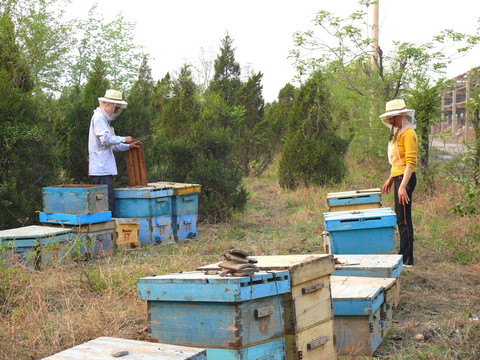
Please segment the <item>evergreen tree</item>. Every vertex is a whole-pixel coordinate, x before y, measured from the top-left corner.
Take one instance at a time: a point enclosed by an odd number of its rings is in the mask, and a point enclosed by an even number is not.
[[[286,140],[282,154],[279,170],[279,181],[281,186],[285,188],[296,188],[299,184],[310,185],[322,185],[331,182],[338,182],[344,177],[346,170],[344,155],[348,146],[347,142],[338,137],[331,127],[331,112],[329,96],[329,92],[325,86],[325,81],[322,73],[318,71],[311,75],[305,84],[301,86],[290,113]]]
[[[52,139],[46,131],[38,112],[38,105],[32,96],[33,82],[28,71],[25,66],[16,41],[13,24],[7,12],[0,14],[0,131],[2,135],[0,142],[0,229],[12,228],[34,223],[38,221],[34,211],[42,209],[42,187],[47,184],[52,176],[51,163],[51,158]]]

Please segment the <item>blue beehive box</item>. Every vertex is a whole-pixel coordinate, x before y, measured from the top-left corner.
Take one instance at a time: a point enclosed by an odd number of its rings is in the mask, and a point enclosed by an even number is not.
[[[364,209],[377,208],[381,207],[381,189],[376,188],[374,189],[369,189],[361,190],[330,193],[327,194],[327,202],[329,207],[329,211],[347,211]]]
[[[165,187],[153,186],[118,188],[114,190],[115,196],[115,212],[114,217],[123,218],[146,218],[172,215],[172,198],[173,192],[171,188],[164,186]]]
[[[82,215],[99,213],[108,211],[108,194],[107,185],[98,185],[68,184],[43,188],[43,197],[44,213]]]
[[[390,208],[379,208],[377,209],[371,209],[348,211],[331,212],[323,213],[325,228],[329,235],[327,239],[329,251],[334,254],[385,254],[392,253],[395,249],[395,237],[396,215],[394,211]]]
[[[139,228],[139,240],[142,245],[149,244],[162,244],[173,243],[174,239],[173,234],[173,227],[172,218],[171,214],[166,216],[161,216],[145,218],[138,218]]]
[[[383,340],[383,322],[381,314],[381,308],[384,301],[384,288],[379,283],[375,286],[367,286],[361,283],[338,284],[333,282],[331,287],[334,317],[334,328],[336,343],[337,354],[360,355],[371,356]]]
[[[57,262],[70,255],[71,248],[77,236],[71,229],[33,225],[24,227],[0,231],[1,251],[1,259],[7,267],[17,264],[21,264],[30,269],[35,269],[39,270]]]
[[[398,278],[403,268],[403,256],[398,254],[366,254],[356,255],[340,254],[335,256],[335,269],[332,275],[368,277],[391,278]]]
[[[160,344],[151,342],[117,338],[107,337],[101,337],[84,343],[43,359],[44,360],[83,360],[87,359],[104,360],[108,360],[118,358],[123,358],[127,360],[207,360],[206,351],[203,349],[165,344]]]
[[[202,347],[207,348],[207,359],[254,359],[261,358],[284,359],[285,352],[284,343],[284,325],[283,318],[284,304],[282,295],[290,291],[290,280],[288,271],[272,272],[259,272],[250,277],[224,277],[217,275],[209,275],[199,271],[142,278],[138,282],[138,298],[148,302],[148,315],[150,323],[150,338],[166,343]]]
[[[111,211],[106,211],[90,214],[75,214],[53,213],[48,213],[40,212],[39,217],[39,221],[43,223],[50,224],[75,225],[77,226],[84,225],[108,222],[112,220],[112,216]]]
[[[151,186],[167,186],[171,187],[173,191],[172,202],[172,210],[173,232],[174,238],[176,241],[197,238],[198,203],[199,194],[201,190],[201,186],[197,184],[192,184],[169,182],[157,182],[155,183],[150,183]]]

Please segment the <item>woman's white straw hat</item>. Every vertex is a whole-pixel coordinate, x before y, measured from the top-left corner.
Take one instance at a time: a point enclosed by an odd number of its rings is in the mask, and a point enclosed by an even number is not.
[[[380,115],[381,120],[385,120],[396,115],[397,115],[410,112],[414,112],[414,110],[412,109],[407,109],[405,102],[403,99],[397,99],[389,101],[386,104],[386,109],[384,114]]]
[[[106,91],[105,96],[100,98],[98,98],[98,100],[104,102],[108,102],[117,104],[122,105],[126,107],[127,106],[127,102],[123,101],[122,98],[122,92],[116,90],[110,89]]]

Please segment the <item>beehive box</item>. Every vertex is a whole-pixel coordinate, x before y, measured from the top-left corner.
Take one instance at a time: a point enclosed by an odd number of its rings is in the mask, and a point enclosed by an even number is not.
[[[326,229],[329,236],[325,238],[329,244],[326,244],[332,254],[385,254],[392,253],[395,249],[395,237],[396,215],[394,211],[390,208],[381,208],[377,209],[373,209],[349,211],[329,212],[323,214]]]
[[[200,271],[141,278],[138,282],[138,298],[147,301],[148,315],[150,327],[149,333],[152,339],[167,343],[203,347],[207,348],[208,359],[215,353],[232,354],[243,357],[233,357],[234,359],[245,358],[243,354],[255,351],[259,358],[271,356],[272,347],[278,346],[279,342],[283,344],[284,329],[283,316],[284,307],[282,294],[290,291],[289,272],[259,272],[250,277],[222,277],[218,275],[207,275]]]
[[[394,278],[357,277],[348,276],[332,276],[331,278],[332,286],[340,285],[353,286],[362,285],[360,286],[377,288],[379,285],[383,287],[384,295],[384,301],[381,306],[380,316],[382,327],[382,336],[384,337],[391,328],[393,317],[393,311],[395,307],[394,302],[394,298],[398,291],[397,290],[398,279]]]
[[[62,260],[70,255],[71,248],[77,234],[70,229],[33,225],[24,227],[0,231],[0,238],[2,250],[2,260],[7,267],[17,264],[21,264],[31,270],[35,269],[39,270],[51,265],[55,265],[62,262]]]
[[[120,188],[114,189],[115,199],[115,212],[114,217],[119,218],[147,218],[172,215],[172,197],[173,193],[172,188],[155,186],[146,186],[144,187]]]
[[[52,224],[75,225],[83,225],[99,223],[112,221],[112,215],[111,211],[106,211],[90,214],[75,214],[53,213],[48,213],[40,212],[39,216],[39,220],[41,223]]]
[[[327,202],[329,207],[329,211],[333,212],[336,211],[346,211],[366,209],[374,208],[378,208],[382,206],[381,201],[381,189],[377,188],[373,189],[369,189],[352,191],[329,193],[327,195]]]
[[[192,239],[197,237],[198,202],[199,194],[201,190],[201,185],[196,184],[192,184],[169,182],[158,182],[154,183],[149,183],[150,186],[167,186],[171,187],[173,191],[172,202],[172,211],[173,233],[175,241]]]
[[[43,199],[44,211],[45,213],[81,215],[98,213],[108,211],[108,191],[106,185],[60,185],[43,188]]]
[[[174,243],[172,218],[170,214],[169,216],[162,216],[146,218],[138,218],[139,226],[139,238],[141,244],[165,244]]]
[[[381,307],[384,301],[384,289],[380,284],[376,286],[366,286],[361,283],[355,284],[341,285],[332,283],[332,294],[334,317],[334,327],[337,353],[342,354],[371,356],[380,344],[383,338],[381,312]]]
[[[128,360],[206,360],[206,350],[198,348],[155,343],[135,340],[106,337],[100,337],[80,345],[78,345],[54,355],[44,358],[44,360],[83,360],[87,359],[104,360],[109,360],[117,358]]]
[[[139,226],[139,220],[135,218],[115,218],[115,244],[117,248],[125,250],[136,249],[140,247]]]
[[[333,316],[330,287],[330,275],[333,271],[333,257],[329,254],[313,254],[309,255],[285,255],[263,256],[250,256],[257,261],[256,265],[263,271],[289,271],[291,283],[291,291],[283,295],[285,306],[284,318],[285,326],[287,354],[288,359],[296,359],[300,356],[304,359],[336,359],[333,337]],[[197,270],[204,271],[220,271],[219,263],[199,267]]]
[[[393,293],[393,306],[394,308],[398,306],[400,302],[400,274],[403,268],[403,256],[396,254],[366,254],[362,255],[335,255],[336,263],[333,275],[363,277],[386,278],[397,278]]]
[[[49,226],[70,229],[77,235],[73,244],[73,251],[82,256],[88,259],[91,258],[99,258],[113,255],[114,251],[114,239],[115,221],[109,221],[107,222],[96,223],[85,225],[79,225],[49,224]]]

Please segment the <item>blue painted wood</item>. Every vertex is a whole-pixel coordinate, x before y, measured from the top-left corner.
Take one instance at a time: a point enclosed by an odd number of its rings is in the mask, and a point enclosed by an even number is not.
[[[207,275],[200,271],[193,271],[176,274],[172,274],[140,278],[138,281],[138,298],[142,300],[159,301],[180,301],[235,302],[248,301],[254,299],[276,295],[290,292],[290,280],[288,271],[268,272],[263,271],[256,273],[251,277],[222,277],[218,275]]]
[[[395,249],[395,237],[396,215],[394,211],[390,208],[381,208],[377,209],[370,209],[350,211],[329,212],[323,214],[326,229],[329,233],[331,243],[331,247],[330,251],[334,254],[385,254],[392,253]]]
[[[333,310],[335,316],[340,315],[371,315],[381,306],[384,301],[384,290],[382,286],[342,285],[337,285],[332,283],[331,290],[332,294]]]
[[[283,316],[284,309],[282,295],[276,295],[237,303],[233,302],[163,301],[148,301],[148,312],[151,338],[165,343],[180,344],[199,347],[211,347],[231,349],[239,349],[257,343],[266,341],[282,336],[284,331]],[[259,318],[255,317],[255,311],[269,308],[268,314]]]
[[[177,216],[185,215],[190,214],[194,214],[198,213],[198,193],[191,193],[193,194],[181,195],[173,195],[173,214]]]
[[[360,255],[341,254],[335,255],[336,261],[335,270],[332,275],[351,276],[389,278],[398,278],[403,268],[403,259],[402,255],[394,254],[364,254]]]
[[[360,193],[360,194],[340,196],[336,198],[328,198],[327,201],[328,205],[330,206],[351,205],[366,204],[381,203],[381,194],[364,194]]]
[[[390,208],[379,208],[377,209],[369,209],[349,211],[329,212],[323,214],[326,230],[330,232],[337,231],[359,230],[364,229],[390,227],[394,227],[396,224],[396,213]]]
[[[42,269],[49,265],[52,261],[66,257],[69,253],[70,247],[77,237],[77,234],[70,229],[34,225],[25,227],[0,231],[0,236],[2,252],[2,257],[6,264],[11,265],[19,262],[32,269]]]
[[[162,188],[151,186],[144,187],[120,188],[115,189],[115,217],[126,218],[136,218],[164,216],[172,214],[172,197],[173,193],[172,189],[166,188]]]
[[[83,214],[79,215],[71,214],[49,213],[40,212],[39,217],[40,222],[45,223],[72,225],[85,225],[95,223],[107,222],[112,220],[112,216],[111,211],[107,211],[98,213],[90,214]]]
[[[124,357],[120,355],[119,359],[135,360],[207,360],[206,350],[198,348],[189,347],[167,344],[162,344],[144,341],[106,337],[100,337],[98,338],[76,346],[46,358],[43,360],[111,360],[117,358],[113,355],[124,351],[128,352]]]
[[[208,360],[286,360],[285,351],[285,342],[283,337],[281,338],[264,343],[237,350],[231,349],[223,349],[207,348],[207,354]]]
[[[183,240],[188,240],[196,238],[198,234],[197,231],[197,224],[198,214],[187,214],[185,215],[177,216],[173,217],[174,225],[173,223],[174,229],[174,237],[176,241]]]
[[[139,228],[139,240],[141,244],[163,244],[172,243],[174,239],[173,234],[173,224],[171,214],[166,216],[162,216],[143,218],[138,218]]]
[[[44,212],[47,213],[74,214],[78,215],[83,214],[90,214],[108,211],[108,191],[106,185],[56,185],[58,186],[47,187],[43,188],[43,198]]]

